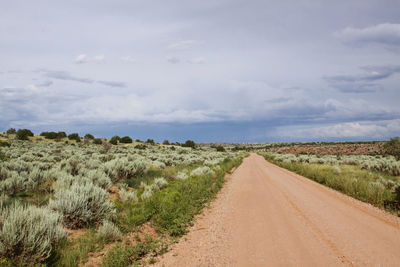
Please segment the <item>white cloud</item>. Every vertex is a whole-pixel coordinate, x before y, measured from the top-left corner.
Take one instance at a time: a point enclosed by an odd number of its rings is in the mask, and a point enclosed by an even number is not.
[[[134,57],[128,56],[123,56],[125,57],[121,57],[120,60],[123,62],[133,63],[137,63],[137,61]]]
[[[186,50],[191,48],[197,44],[198,44],[198,42],[194,40],[181,40],[169,44],[167,48],[167,49],[172,50]]]
[[[207,61],[202,57],[198,57],[188,60],[189,63],[194,64],[203,64]]]
[[[387,45],[400,45],[400,24],[387,23],[383,23],[369,27],[358,29],[360,28],[356,28],[348,27],[339,32],[334,35],[347,43],[350,43],[360,45],[371,43],[379,43]]]
[[[172,56],[167,56],[166,58],[167,62],[174,64],[176,64],[180,62],[180,59],[178,57]]]
[[[80,54],[82,55],[78,55],[75,59],[75,63],[80,64],[86,63],[88,62],[88,58],[86,54]]]
[[[80,54],[82,55],[78,55],[75,59],[75,63],[80,64],[92,62],[101,63],[105,61],[105,56],[103,55],[98,55],[91,57],[90,57],[85,54]]]
[[[99,63],[104,62],[105,58],[105,56],[103,55],[96,55],[98,56],[94,56],[93,59],[94,62],[98,62]]]

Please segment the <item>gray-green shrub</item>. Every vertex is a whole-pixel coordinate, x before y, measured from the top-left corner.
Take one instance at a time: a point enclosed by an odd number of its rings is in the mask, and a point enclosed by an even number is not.
[[[98,231],[98,235],[102,238],[109,242],[115,241],[121,238],[122,234],[120,230],[111,222],[107,220],[104,220],[102,224],[99,226]]]
[[[114,216],[115,210],[112,204],[108,199],[108,195],[105,190],[91,183],[81,184],[76,183],[69,188],[59,188],[55,193],[55,198],[50,200],[49,205],[50,208],[63,214],[64,218],[63,220],[65,225],[70,228],[79,228],[90,225],[99,223]]]
[[[32,265],[41,262],[50,256],[53,246],[66,236],[62,226],[62,215],[45,208],[39,208],[32,206],[24,206],[18,203],[15,203],[8,207],[0,207],[1,212],[0,229],[0,257],[4,257],[13,260],[16,264],[27,265]]]
[[[130,201],[131,202],[137,202],[138,200],[137,192],[135,191],[129,191],[123,188],[119,190],[119,197],[122,202]]]

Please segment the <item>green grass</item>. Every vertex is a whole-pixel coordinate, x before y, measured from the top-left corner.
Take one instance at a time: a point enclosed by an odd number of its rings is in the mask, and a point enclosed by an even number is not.
[[[118,215],[117,224],[126,232],[132,231],[136,227],[146,222],[151,220],[158,231],[165,232],[173,236],[182,236],[186,231],[186,229],[193,217],[213,198],[223,185],[225,173],[241,163],[242,159],[226,159],[221,165],[221,169],[217,171],[215,176],[209,176],[193,177],[183,181],[169,181],[169,186],[161,191],[157,192],[148,200],[135,203],[127,202],[123,203],[117,202],[115,203]],[[167,168],[165,171],[171,174],[172,170]],[[178,166],[177,172],[180,168]]]
[[[106,241],[95,233],[94,229],[88,229],[88,232],[84,235],[80,237],[74,242],[70,241],[66,241],[59,246],[59,247],[55,249],[55,252],[46,262],[48,266],[77,266],[81,263],[83,263],[87,260],[89,251],[90,252],[100,251],[106,243]]]
[[[381,208],[385,208],[385,203],[391,203],[395,198],[394,193],[389,189],[376,183],[379,178],[386,180],[396,181],[397,178],[383,173],[361,169],[361,166],[347,165],[340,165],[341,173],[335,173],[332,169],[333,166],[328,164],[315,164],[295,162],[284,162],[275,160],[273,156],[268,154],[260,153],[267,160],[277,165],[322,184],[355,198]],[[388,206],[387,209],[393,211]]]

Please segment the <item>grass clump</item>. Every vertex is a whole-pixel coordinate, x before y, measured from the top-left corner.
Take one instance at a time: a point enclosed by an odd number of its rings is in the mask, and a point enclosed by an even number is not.
[[[1,212],[0,229],[0,256],[8,259],[16,265],[29,265],[41,262],[47,259],[51,254],[54,246],[67,236],[62,227],[62,216],[58,213],[52,211],[46,208],[40,208],[32,206],[24,206],[18,203],[15,203],[7,207],[0,207]]]

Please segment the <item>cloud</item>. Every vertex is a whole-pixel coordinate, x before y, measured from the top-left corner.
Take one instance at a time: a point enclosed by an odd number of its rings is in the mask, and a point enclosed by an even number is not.
[[[379,91],[383,89],[382,86],[372,82],[379,81],[388,78],[397,73],[400,73],[400,65],[389,65],[385,66],[365,66],[360,68],[365,72],[355,75],[345,75],[327,76],[323,78],[333,87],[344,93],[367,93]]]
[[[134,58],[130,56],[123,56],[125,57],[122,57],[119,59],[123,62],[133,63],[137,63],[137,60]]]
[[[78,64],[82,64],[91,62],[100,63],[104,62],[105,60],[105,56],[103,55],[97,55],[92,57],[92,58],[88,56],[85,54],[80,54],[82,55],[78,55],[75,59],[75,63]]]
[[[176,64],[180,62],[180,59],[174,56],[167,56],[166,58],[167,62],[174,64]]]
[[[62,80],[73,81],[82,83],[91,84],[95,81],[94,80],[86,78],[82,78],[74,76],[67,72],[63,71],[42,71],[45,72],[45,76],[50,78]]]
[[[357,28],[348,27],[335,34],[336,37],[340,39],[344,42],[350,44],[361,45],[365,45],[370,43],[374,43],[387,45],[394,46],[400,46],[400,24],[388,23],[384,23],[382,24],[378,24],[370,27],[362,28],[361,29]]]
[[[194,40],[181,40],[169,44],[167,48],[169,50],[186,50],[191,48],[197,44],[198,44],[198,42]]]
[[[340,123],[325,125],[316,125],[312,126],[308,125],[301,125],[293,127],[283,127],[277,131],[278,133],[286,137],[307,136],[310,138],[354,138],[358,139],[383,138],[392,137],[400,132],[400,119],[394,119],[392,120],[370,121],[359,121]]]
[[[41,87],[48,87],[52,85],[54,83],[50,80],[46,80],[48,81],[44,81],[40,83],[36,84],[36,86]]]
[[[202,57],[198,57],[188,60],[189,63],[194,64],[203,64],[207,61]]]
[[[126,83],[122,82],[114,81],[98,81],[96,82],[107,86],[114,87],[125,87],[127,86]]]
[[[80,54],[82,55],[78,55],[75,59],[75,63],[80,64],[86,63],[88,62],[88,58],[86,54]]]
[[[105,58],[105,56],[103,55],[98,55],[93,57],[93,61],[99,63],[104,62]]]

